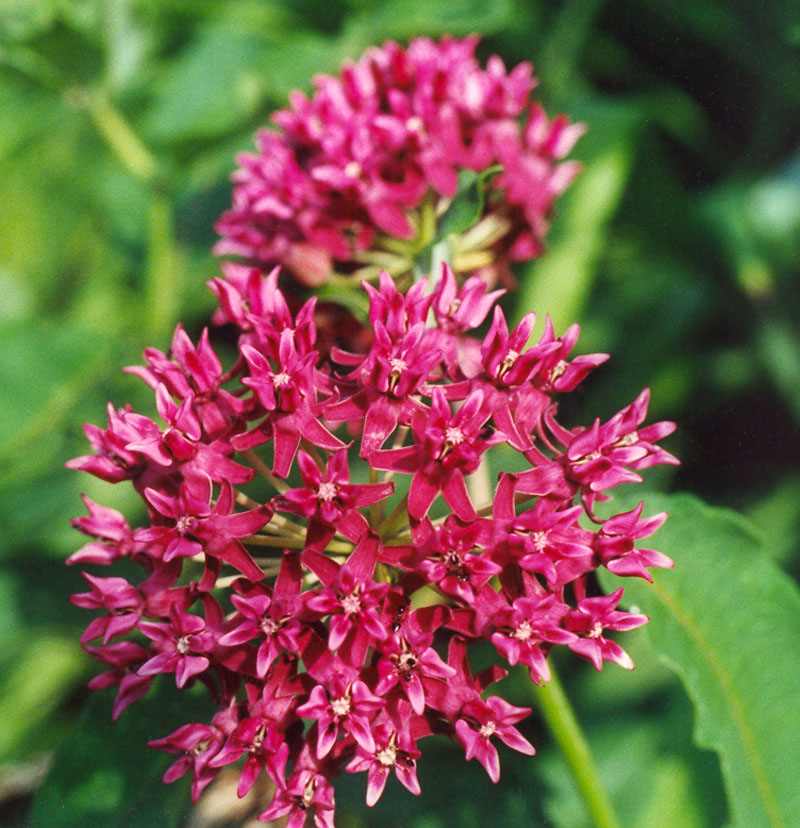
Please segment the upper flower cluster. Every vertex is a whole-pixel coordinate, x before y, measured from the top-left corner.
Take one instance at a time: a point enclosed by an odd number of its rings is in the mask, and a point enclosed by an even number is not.
[[[584,129],[561,116],[549,121],[540,105],[529,98],[535,84],[530,64],[524,62],[508,72],[498,56],[490,58],[484,70],[473,56],[478,37],[461,40],[417,38],[405,49],[393,42],[369,49],[357,62],[344,64],[340,77],[317,76],[312,98],[297,91],[290,96],[290,108],[273,115],[279,131],[263,130],[257,136],[258,153],[241,155],[233,180],[233,204],[216,225],[221,238],[214,251],[268,269],[280,263],[305,285],[319,285],[335,272],[373,279],[381,268],[397,277],[410,269],[414,254],[435,238],[437,219],[445,212],[458,187],[460,171],[493,172],[480,222],[455,240],[452,261],[455,271],[483,269],[503,275],[510,261],[531,259],[540,253],[552,204],[578,171],[576,162],[560,163]]]
[[[536,683],[548,681],[547,653],[560,644],[599,667],[607,660],[631,668],[631,660],[608,633],[640,626],[647,618],[616,609],[623,591],[597,596],[591,576],[598,567],[649,579],[647,567],[672,565],[664,555],[635,545],[658,529],[666,515],[643,516],[643,506],[601,521],[593,509],[615,485],[640,479],[638,472],[654,464],[678,462],[656,443],[674,429],[671,422],[645,426],[647,391],[609,420],[569,428],[559,423],[555,399],[573,390],[606,355],[569,357],[578,335],[577,325],[558,337],[548,321],[538,342],[529,346],[533,313],[511,331],[493,293],[475,276],[460,286],[446,266],[434,286],[423,280],[402,292],[386,273],[369,291],[372,342],[361,354],[333,349],[330,361],[319,356],[313,297],[293,316],[273,274],[252,269],[238,279],[214,281],[222,317],[239,329],[238,359],[225,371],[205,331],[196,345],[179,325],[169,355],[148,348],[144,366],[129,369],[153,387],[161,424],[126,407],[109,410],[107,428],[85,427],[94,452],[67,464],[113,482],[130,480],[147,508],[148,524],[132,529],[120,513],[86,500],[89,514],[73,523],[92,540],[70,559],[72,563],[107,566],[124,557],[143,566],[143,581],[84,574],[90,591],[74,596],[74,603],[99,612],[82,637],[86,650],[109,667],[90,686],[118,688],[113,716],[146,693],[157,674],[170,674],[179,688],[200,680],[210,688],[218,710],[209,721],[184,724],[151,746],[179,755],[165,780],[191,772],[195,798],[223,766],[243,759],[238,794],[248,791],[263,770],[273,781],[276,794],[263,819],[287,816],[289,827],[300,828],[311,814],[318,828],[333,826],[333,780],[339,772],[366,773],[367,804],[377,802],[391,773],[412,793],[420,793],[416,772],[422,738],[432,733],[448,734],[496,780],[500,775],[497,741],[528,755],[535,751],[519,725],[529,712],[486,690],[513,665],[522,664]],[[500,445],[518,454],[523,471],[499,473],[494,497],[476,494]],[[519,71],[511,82],[498,69],[490,74],[504,91],[496,107],[516,106],[526,74]],[[497,665],[474,675],[470,669],[469,648],[482,640],[495,646]],[[405,65],[405,53],[391,50],[395,74]],[[492,314],[485,337],[473,333]]]

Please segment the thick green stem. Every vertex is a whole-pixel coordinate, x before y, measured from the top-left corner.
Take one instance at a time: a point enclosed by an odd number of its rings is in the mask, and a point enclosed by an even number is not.
[[[551,732],[559,746],[576,783],[585,806],[596,828],[620,828],[620,824],[601,781],[587,741],[577,720],[567,697],[557,676],[551,666],[551,680],[546,686],[534,686],[539,708]]]

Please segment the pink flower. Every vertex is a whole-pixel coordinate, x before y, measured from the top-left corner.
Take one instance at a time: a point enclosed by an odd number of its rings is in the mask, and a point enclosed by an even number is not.
[[[395,632],[382,646],[382,656],[376,664],[379,678],[375,690],[382,695],[397,686],[408,699],[414,712],[420,716],[425,710],[425,696],[423,678],[448,679],[455,675],[456,671],[444,662],[432,647],[434,630],[445,620],[424,610],[419,610],[409,616],[399,631]]]
[[[145,367],[131,370],[149,384],[164,427],[129,407],[109,409],[108,428],[86,427],[94,452],[68,464],[112,482],[130,481],[147,510],[148,524],[132,528],[120,513],[85,499],[88,514],[73,523],[90,540],[69,562],[110,567],[124,557],[147,574],[138,584],[119,574],[82,573],[90,589],[71,598],[75,604],[98,613],[82,636],[85,650],[108,668],[92,681],[91,688],[116,688],[113,717],[147,693],[156,675],[171,673],[178,688],[201,683],[212,692],[210,723],[189,723],[150,745],[179,755],[164,780],[190,772],[195,799],[221,768],[240,761],[239,795],[249,792],[263,770],[277,787],[262,819],[284,818],[294,828],[333,826],[335,778],[343,771],[367,774],[367,805],[377,803],[392,772],[413,795],[421,792],[415,769],[425,738],[435,732],[453,738],[497,780],[501,771],[496,739],[527,756],[535,750],[517,726],[529,712],[487,692],[514,665],[523,664],[536,684],[549,680],[548,657],[554,648],[569,649],[599,669],[606,660],[631,668],[627,653],[607,635],[639,627],[647,617],[618,610],[623,591],[595,597],[593,571],[602,566],[622,575],[650,578],[649,567],[672,565],[667,557],[636,544],[656,531],[666,516],[642,517],[644,506],[599,521],[592,510],[620,482],[636,481],[649,465],[678,462],[658,444],[675,427],[669,422],[646,425],[647,391],[608,421],[566,428],[559,419],[557,397],[570,392],[606,357],[597,354],[572,358],[577,326],[558,338],[548,320],[541,341],[529,347],[532,313],[511,331],[484,282],[473,277],[460,288],[448,268],[430,295],[425,279],[404,291],[386,274],[368,292],[374,340],[361,354],[331,350],[342,374],[317,350],[316,302],[311,298],[294,314],[278,285],[278,275],[230,265],[227,279],[214,283],[224,319],[239,329],[236,357],[226,372],[204,333],[196,347],[179,327],[170,357],[149,348]],[[510,76],[496,63],[462,79],[464,100],[439,103],[468,112],[504,113],[524,91],[525,72]],[[417,179],[410,175],[392,182],[371,181],[371,217],[400,226],[391,198],[412,198]],[[481,502],[467,484],[501,443],[520,471],[499,473],[494,497]],[[493,130],[453,137],[454,147],[471,163],[492,152]],[[354,67],[345,76],[350,96],[366,95],[379,78]],[[473,676],[470,654],[488,642],[496,661]],[[447,166],[426,155],[428,177],[447,187]],[[440,46],[413,49],[436,76]],[[315,181],[339,181],[336,165],[318,172]],[[492,312],[484,341],[470,337]],[[349,106],[333,85],[329,104]],[[441,519],[428,517],[441,493]],[[454,70],[464,56],[452,40]],[[282,204],[266,201],[262,209],[280,213]]]
[[[372,578],[378,555],[378,539],[371,533],[365,535],[345,563],[338,567],[323,556],[308,549],[304,552],[303,561],[322,581],[324,588],[317,593],[309,596],[305,602],[307,609],[324,616],[330,616],[329,648],[333,651],[340,647],[349,633],[359,627],[363,627],[370,635],[379,640],[385,639],[388,633],[380,612],[380,605],[389,587],[388,583],[376,583]]]
[[[368,530],[369,526],[358,509],[384,500],[394,492],[394,486],[391,482],[368,484],[351,484],[346,449],[342,449],[331,454],[324,473],[312,458],[305,451],[298,452],[298,463],[305,488],[290,489],[274,500],[275,507],[279,510],[301,515],[309,520],[306,548],[322,549],[336,532],[356,541]]]
[[[303,828],[309,812],[313,812],[315,828],[334,828],[333,817],[335,806],[333,788],[329,781],[323,775],[308,769],[300,769],[294,772],[287,783],[279,787],[271,804],[264,812],[259,815],[259,820],[275,820],[281,817],[287,817],[286,828]]]
[[[430,413],[416,415],[412,422],[415,445],[409,447],[372,452],[369,456],[370,465],[374,468],[413,474],[408,500],[409,516],[416,521],[424,518],[439,492],[457,516],[465,521],[474,520],[477,515],[466,488],[465,477],[478,469],[481,456],[492,444],[502,441],[502,436],[497,434],[484,435],[481,430],[489,415],[482,412],[483,394],[480,390],[472,393],[456,413],[452,414],[441,389],[434,388]]]
[[[474,57],[477,36],[462,40],[417,38],[405,48],[391,42],[368,50],[357,62],[344,64],[340,77],[317,76],[312,98],[294,91],[289,108],[273,115],[278,131],[263,130],[256,136],[257,152],[241,155],[233,180],[233,204],[216,225],[222,238],[215,247],[216,254],[236,256],[265,270],[281,262],[300,281],[313,287],[327,280],[333,271],[378,276],[369,254],[376,250],[393,263],[397,276],[409,271],[414,248],[428,244],[420,214],[426,203],[440,204],[442,213],[457,191],[459,170],[482,172],[497,164],[503,171],[491,178],[485,208],[477,229],[460,244],[465,263],[487,248],[493,252],[477,256],[490,273],[506,273],[508,260],[530,259],[540,253],[554,199],[565,189],[579,169],[575,163],[559,163],[583,131],[581,125],[569,125],[563,115],[550,122],[539,105],[529,101],[534,84],[530,64],[522,63],[509,73],[496,55],[482,69]],[[383,235],[409,242],[406,256],[397,245],[382,246]]]
[[[355,758],[344,769],[351,773],[367,771],[368,777],[366,803],[369,807],[374,806],[383,793],[390,771],[393,769],[399,782],[414,795],[419,795],[421,791],[416,773],[416,759],[421,755],[409,733],[385,722],[374,729],[374,749],[368,750],[358,744]]]
[[[593,598],[586,598],[578,602],[577,609],[570,611],[565,620],[565,628],[578,634],[579,638],[568,643],[569,647],[579,655],[591,661],[597,670],[601,669],[603,660],[613,661],[626,669],[633,669],[634,665],[627,653],[615,642],[604,637],[603,632],[608,629],[625,631],[641,626],[649,620],[646,615],[627,613],[615,609],[623,595],[623,589],[619,587],[612,595]]]
[[[139,676],[137,670],[149,657],[148,651],[133,642],[121,641],[101,646],[84,645],[85,651],[112,669],[96,676],[87,684],[90,689],[105,689],[115,686],[119,687],[112,709],[112,720],[116,721],[124,709],[147,694],[153,679],[152,676]]]
[[[535,749],[513,726],[532,711],[528,708],[520,708],[511,705],[498,696],[492,696],[484,700],[475,700],[467,703],[463,708],[461,717],[456,720],[455,727],[457,737],[465,748],[467,761],[475,757],[483,765],[492,781],[496,783],[499,779],[500,773],[499,759],[496,748],[490,741],[494,735],[508,746],[526,755],[534,755]]]
[[[554,594],[541,600],[525,597],[516,599],[512,606],[500,609],[492,620],[498,631],[491,636],[492,643],[511,666],[520,663],[529,668],[531,679],[539,685],[551,680],[546,658],[549,644],[570,644],[576,640],[577,636],[561,627],[560,622],[568,610],[567,606],[559,601]]]
[[[139,622],[138,629],[154,642],[158,652],[140,667],[137,673],[141,676],[150,676],[167,672],[175,672],[177,688],[182,688],[190,678],[206,670],[210,666],[210,661],[206,654],[216,646],[215,637],[206,627],[204,620],[198,616],[182,612],[173,606],[170,615],[170,623]]]
[[[168,768],[163,777],[163,782],[172,782],[191,770],[193,776],[191,791],[193,801],[197,801],[201,792],[214,778],[217,771],[208,764],[220,749],[225,737],[225,726],[230,727],[230,716],[223,713],[214,718],[219,724],[205,725],[197,723],[184,725],[166,737],[148,742],[149,746],[155,749],[179,755],[179,759]]]
[[[322,759],[329,754],[338,737],[340,723],[352,736],[359,745],[369,752],[376,750],[371,730],[370,721],[376,712],[384,706],[385,702],[370,691],[367,685],[361,680],[350,682],[341,673],[332,677],[330,689],[318,684],[312,690],[308,701],[297,708],[297,714],[303,717],[317,720],[317,735],[316,752],[317,758]]]
[[[273,662],[284,650],[293,653],[299,652],[301,647],[299,638],[303,628],[297,614],[300,608],[301,570],[297,554],[286,553],[281,562],[281,568],[272,591],[258,583],[245,595],[232,595],[231,600],[238,612],[231,621],[233,628],[219,637],[219,645],[226,647],[236,647],[257,637],[264,636],[256,655],[256,669],[258,677],[263,679]]]
[[[116,510],[97,504],[84,495],[82,498],[89,512],[89,516],[73,519],[71,523],[74,528],[97,539],[88,543],[67,559],[68,564],[80,563],[85,564],[89,563],[107,565],[119,558],[132,555],[136,548],[133,532],[122,514]]]

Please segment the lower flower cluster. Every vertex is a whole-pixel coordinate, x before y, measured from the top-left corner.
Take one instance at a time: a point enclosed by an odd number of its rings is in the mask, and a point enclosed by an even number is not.
[[[666,422],[645,426],[647,391],[609,420],[569,429],[558,422],[555,398],[574,389],[606,356],[568,357],[578,337],[577,325],[558,338],[548,320],[539,342],[529,346],[533,313],[510,331],[494,294],[475,276],[459,287],[446,265],[434,286],[420,280],[403,294],[384,273],[378,287],[369,286],[371,343],[364,353],[318,350],[314,298],[292,315],[277,278],[245,267],[211,285],[220,300],[219,317],[239,330],[238,358],[225,372],[206,331],[195,345],[179,325],[169,355],[148,348],[144,365],[128,369],[153,387],[161,424],[130,409],[109,407],[107,428],[85,426],[94,452],[67,463],[109,482],[131,481],[147,509],[150,524],[132,529],[120,513],[84,498],[89,513],[73,524],[91,539],[69,562],[107,567],[124,557],[142,566],[142,582],[84,573],[90,591],[72,597],[75,605],[99,611],[81,638],[85,650],[109,668],[91,681],[91,688],[117,688],[113,717],[146,694],[159,674],[170,674],[179,689],[202,681],[217,711],[205,722],[189,722],[149,745],[179,756],[163,778],[168,782],[190,772],[194,799],[225,765],[241,763],[240,797],[265,773],[274,782],[274,798],[260,818],[287,817],[289,827],[334,825],[334,780],[341,772],[366,774],[366,804],[376,804],[391,774],[414,795],[420,793],[416,767],[426,735],[450,736],[497,781],[500,771],[497,742],[529,756],[535,749],[517,727],[531,710],[514,706],[488,688],[519,663],[539,685],[549,680],[548,653],[559,644],[600,668],[608,660],[630,669],[632,660],[607,633],[637,628],[647,617],[617,610],[622,591],[599,596],[593,574],[597,568],[649,579],[648,567],[672,566],[660,552],[635,546],[663,523],[665,514],[643,517],[643,507],[600,521],[594,507],[619,483],[634,482],[649,465],[678,462],[656,443],[675,428]],[[496,665],[473,675],[468,652],[477,642],[490,642],[498,656]],[[517,453],[516,473],[499,471],[494,494],[486,483],[497,453]],[[484,338],[473,334],[493,312]]]

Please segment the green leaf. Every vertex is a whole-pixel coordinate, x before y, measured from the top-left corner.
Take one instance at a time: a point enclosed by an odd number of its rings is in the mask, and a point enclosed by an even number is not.
[[[352,313],[360,322],[367,324],[369,319],[369,300],[364,290],[359,286],[348,287],[325,284],[316,290],[316,295],[320,302],[331,302],[341,305]]]
[[[22,320],[0,326],[0,383],[5,390],[0,405],[0,450],[3,454],[2,461],[15,456],[29,444],[47,434],[57,422],[68,416],[108,356],[112,345],[91,332],[74,327]]]
[[[763,552],[760,540],[746,522],[733,513],[709,507],[692,496],[647,495],[647,513],[665,510],[671,515],[652,543],[675,561],[675,569],[656,572],[654,585],[601,573],[601,583],[608,591],[624,584],[626,602],[652,617],[647,629],[651,643],[683,681],[696,707],[695,742],[719,752],[733,825],[748,828],[790,828],[800,810],[800,788],[797,784],[797,752],[800,738],[800,650],[800,592]],[[615,511],[634,506],[639,496],[615,498]]]
[[[143,121],[147,135],[153,141],[174,142],[217,137],[243,125],[261,103],[264,93],[261,80],[255,70],[263,43],[256,32],[239,32],[220,25],[211,25],[204,29],[166,68],[154,90],[154,100]]]
[[[597,271],[597,262],[606,246],[611,222],[622,200],[633,165],[636,139],[641,126],[641,115],[633,108],[603,101],[581,115],[593,128],[579,143],[574,155],[585,162],[585,168],[557,205],[552,236],[548,240],[548,249],[543,257],[531,263],[522,278],[516,308],[518,319],[533,309],[539,319],[538,329],[542,328],[546,314],[550,314],[558,332],[577,320],[589,296]]]
[[[439,222],[437,234],[437,242],[453,234],[460,234],[476,224],[483,212],[486,192],[491,178],[498,174],[502,169],[498,164],[478,174],[469,169],[460,171],[458,177],[458,189],[450,205]]]
[[[510,0],[394,0],[390,3],[370,4],[365,12],[353,17],[347,27],[347,34],[352,41],[367,44],[389,37],[405,39],[420,35],[435,36],[446,33],[456,36],[465,36],[474,32],[480,32],[485,36],[513,23],[518,12]]]
[[[22,41],[30,39],[46,30],[53,24],[56,14],[57,3],[53,0],[0,0],[0,29],[8,39]]]
[[[76,679],[85,667],[85,658],[74,639],[49,634],[37,637],[19,654],[12,669],[0,687],[0,719],[3,723],[0,733],[0,758],[4,759],[16,749],[26,744],[26,736],[37,729],[64,701],[69,691],[73,689]]]
[[[146,746],[146,741],[165,736],[187,722],[210,720],[212,707],[205,697],[205,687],[200,694],[178,690],[167,681],[157,681],[149,695],[124,712],[117,722],[110,721],[113,691],[92,693],[74,732],[57,751],[54,764],[35,800],[29,828],[72,828],[76,826],[112,828],[147,828],[176,825],[190,805],[185,780],[167,786],[160,781],[165,768],[177,758],[156,752]]]

